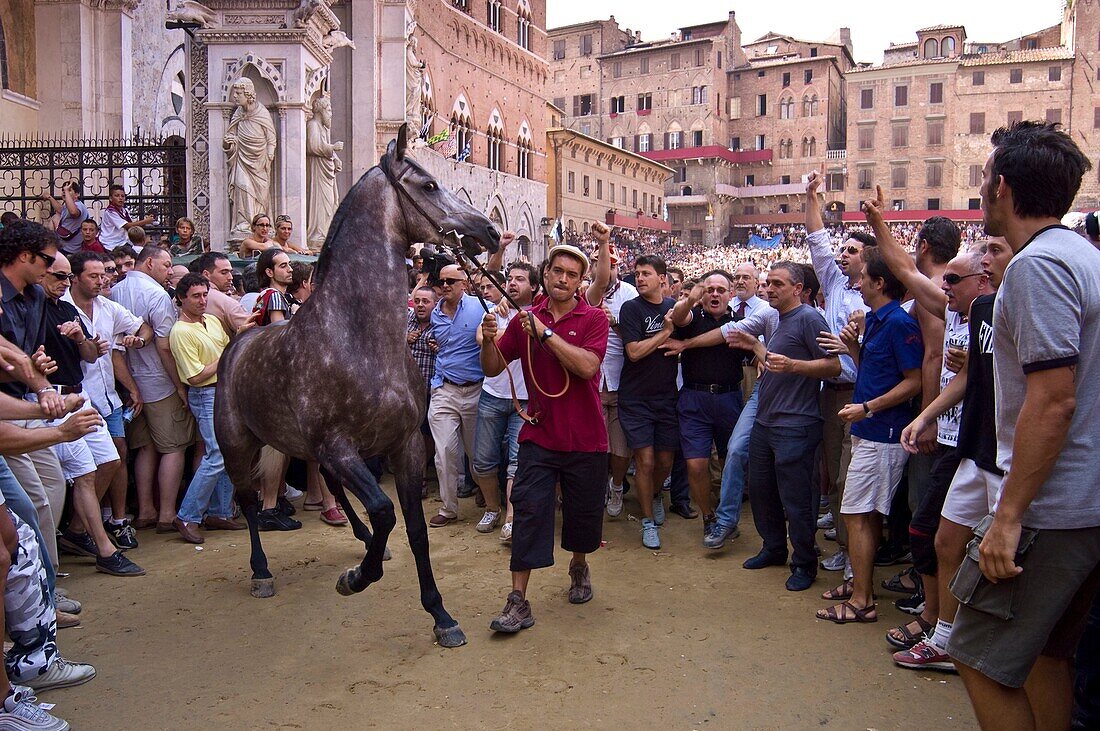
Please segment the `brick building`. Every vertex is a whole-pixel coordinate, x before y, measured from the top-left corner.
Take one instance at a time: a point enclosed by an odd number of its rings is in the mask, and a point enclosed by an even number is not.
[[[954,218],[979,220],[981,171],[990,150],[989,136],[995,129],[1021,119],[1043,119],[1060,122],[1093,160],[1100,149],[1100,74],[1095,70],[1100,50],[1100,6],[1094,1],[1071,3],[1061,24],[1001,43],[972,41],[962,26],[941,25],[916,31],[916,41],[886,48],[883,64],[851,70],[847,75],[848,134],[846,160],[833,162],[847,166],[849,186],[837,196],[851,216],[858,217],[858,203],[880,184],[896,218],[917,220],[949,210]],[[1075,206],[1096,209],[1100,190],[1095,170],[1085,181]]]

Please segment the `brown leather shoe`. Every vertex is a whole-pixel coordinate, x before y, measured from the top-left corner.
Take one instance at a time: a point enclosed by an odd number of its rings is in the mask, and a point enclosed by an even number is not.
[[[175,521],[169,522],[161,522],[157,521],[155,525],[155,533],[160,534],[164,534],[175,533],[177,530],[175,525]]]
[[[220,518],[209,516],[203,521],[203,527],[208,530],[225,530],[234,531],[247,529],[247,523],[237,521],[230,519]]]
[[[57,628],[70,628],[79,626],[81,623],[81,619],[76,615],[58,610],[55,612],[56,616],[56,624]]]
[[[438,513],[429,520],[429,527],[443,527],[457,521],[457,517],[448,517]]]
[[[194,544],[200,544],[204,543],[204,538],[198,531],[198,525],[193,523],[188,523],[177,518],[172,522],[175,528],[186,542]]]

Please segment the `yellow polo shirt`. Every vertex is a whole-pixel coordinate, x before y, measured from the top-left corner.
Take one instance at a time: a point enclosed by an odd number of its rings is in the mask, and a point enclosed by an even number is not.
[[[199,373],[209,364],[220,358],[225,348],[229,343],[229,338],[219,320],[211,314],[204,314],[202,323],[190,323],[179,320],[172,326],[169,337],[171,351],[176,361],[178,374],[181,380],[188,385],[188,379]],[[217,379],[216,374],[194,386],[208,386],[216,383]]]

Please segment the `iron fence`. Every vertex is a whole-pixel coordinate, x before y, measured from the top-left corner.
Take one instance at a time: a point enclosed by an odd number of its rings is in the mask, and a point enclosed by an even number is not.
[[[78,137],[0,137],[0,211],[14,211],[22,217],[41,222],[47,220],[52,212],[49,202],[40,197],[48,192],[60,200],[62,183],[78,179],[83,190],[82,200],[93,217],[100,221],[109,201],[109,186],[118,183],[127,191],[127,206],[137,219],[153,215],[157,220],[145,229],[155,242],[160,235],[173,233],[176,218],[187,215],[186,166],[186,149],[181,137],[162,139],[146,135],[128,136],[117,135],[90,139]]]

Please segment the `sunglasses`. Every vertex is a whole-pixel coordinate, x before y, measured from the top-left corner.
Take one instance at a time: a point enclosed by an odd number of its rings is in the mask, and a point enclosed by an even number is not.
[[[53,265],[55,261],[55,257],[47,255],[41,252],[33,252],[34,256],[39,258],[49,267]]]
[[[454,286],[456,283],[465,282],[468,280],[464,278],[461,279],[445,278],[440,280],[443,285],[450,286]]]
[[[54,272],[46,272],[59,281],[73,281],[76,277],[75,275],[70,273]]]
[[[952,286],[958,285],[963,280],[971,277],[982,276],[984,272],[980,273],[973,273],[961,276],[953,273],[944,274],[942,278],[944,282]]]
[[[848,246],[846,247],[842,247],[838,250],[838,254],[842,253],[846,253],[850,255],[855,255],[861,253],[862,249],[860,247],[852,246]]]
[[[118,272],[117,267],[106,267],[105,270],[105,274],[114,274]]]

